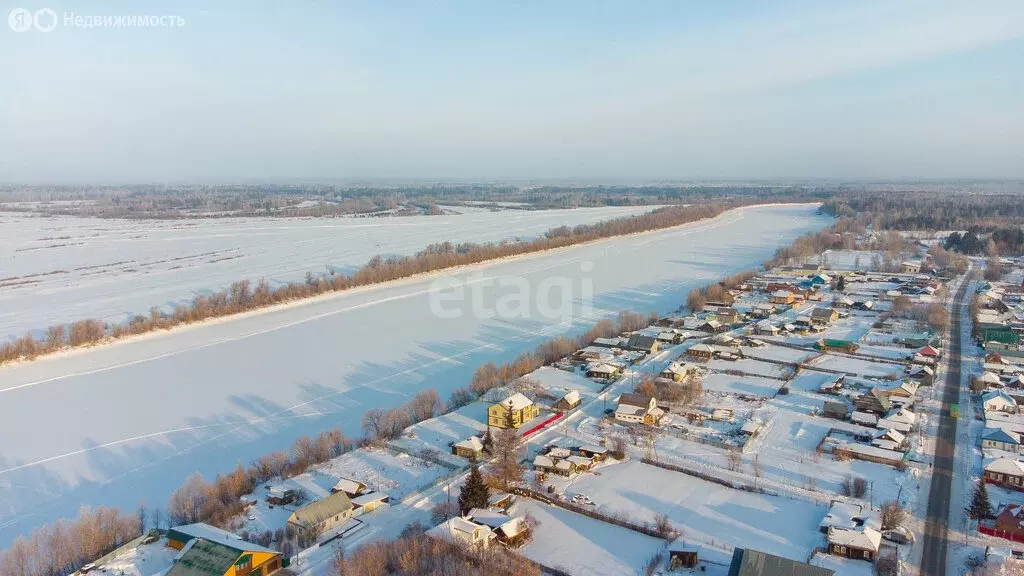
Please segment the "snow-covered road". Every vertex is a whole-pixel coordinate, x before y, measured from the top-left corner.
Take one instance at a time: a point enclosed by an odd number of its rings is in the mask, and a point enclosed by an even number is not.
[[[755,266],[800,234],[821,228],[830,222],[811,206],[777,206],[732,211],[715,219],[666,231],[620,238],[460,271],[454,277],[487,287],[488,279],[523,279],[503,285],[538,287],[547,279],[564,278],[574,287],[592,284],[595,305],[590,317],[554,321],[540,317],[512,319],[479,317],[469,302],[448,302],[445,306],[463,311],[460,318],[440,319],[431,311],[432,278],[421,278],[324,297],[301,304],[251,314],[0,369],[0,547],[42,523],[75,514],[80,505],[112,504],[132,508],[143,498],[149,506],[163,506],[170,491],[193,471],[212,476],[269,451],[287,448],[296,437],[335,426],[358,434],[360,417],[368,408],[396,406],[424,387],[435,387],[444,398],[456,387],[466,385],[473,370],[487,360],[503,361],[552,336],[575,331],[621,309],[666,312],[679,307],[690,289],[717,277]],[[507,292],[495,285],[482,290],[480,306],[490,311]]]

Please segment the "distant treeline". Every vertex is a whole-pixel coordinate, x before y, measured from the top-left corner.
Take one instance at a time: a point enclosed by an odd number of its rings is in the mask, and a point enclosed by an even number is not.
[[[981,237],[985,233],[979,234],[979,230],[972,228],[963,233],[955,232],[951,233],[943,243],[944,249],[970,255],[1019,255],[1024,254],[1024,229],[1017,227],[1012,228],[997,228],[988,233],[986,239]]]
[[[99,320],[85,319],[50,327],[41,340],[30,333],[0,346],[0,364],[20,359],[31,359],[66,348],[92,344],[111,338],[115,339],[234,314],[331,292],[380,283],[425,273],[507,257],[516,256],[569,246],[599,239],[666,228],[717,216],[732,206],[722,204],[664,207],[641,215],[618,218],[593,224],[557,228],[534,240],[522,242],[463,243],[447,242],[432,244],[413,256],[375,256],[365,265],[350,275],[333,272],[318,275],[308,272],[305,282],[293,282],[274,288],[263,278],[254,286],[247,280],[235,281],[229,288],[213,294],[196,296],[189,305],[178,305],[169,313],[153,307],[147,315],[137,315],[123,323],[108,325]]]
[[[237,216],[317,217],[345,215],[382,215],[443,214],[442,205],[459,206],[489,203],[516,209],[554,209],[608,206],[702,204],[735,200],[786,201],[814,201],[828,196],[824,189],[782,186],[597,186],[575,187],[564,186],[520,187],[505,185],[439,185],[382,188],[322,185],[120,186],[106,187],[0,187],[0,210],[108,218],[187,218]]]
[[[922,192],[894,192],[866,192],[842,195],[825,201],[823,207],[824,212],[835,216],[857,218],[871,225],[874,230],[965,230],[969,228],[986,231],[1010,225],[1018,227],[1024,222],[1024,195],[1010,194],[970,194]]]

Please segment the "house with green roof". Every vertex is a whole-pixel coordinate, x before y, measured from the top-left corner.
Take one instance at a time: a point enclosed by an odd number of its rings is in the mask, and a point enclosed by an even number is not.
[[[190,540],[182,549],[166,576],[268,576],[280,570],[283,566],[283,559],[281,553],[241,540],[233,540],[213,541],[201,537]]]

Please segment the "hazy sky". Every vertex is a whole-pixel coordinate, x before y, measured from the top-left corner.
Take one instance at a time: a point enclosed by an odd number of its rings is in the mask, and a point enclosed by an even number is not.
[[[501,179],[606,178],[673,179],[816,177],[874,178],[1024,177],[1024,0],[965,2],[862,0],[846,2],[517,0],[316,2],[84,1],[15,0],[3,10],[53,8],[61,22],[52,32],[0,30],[0,182],[138,182],[187,180],[373,178]],[[117,29],[75,28],[62,24],[66,13],[81,15],[180,15],[182,27]]]

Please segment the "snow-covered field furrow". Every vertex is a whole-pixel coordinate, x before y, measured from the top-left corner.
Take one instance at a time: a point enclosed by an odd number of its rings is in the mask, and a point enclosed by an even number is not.
[[[367,408],[395,406],[425,387],[435,387],[443,397],[468,382],[474,368],[489,360],[503,361],[555,335],[576,331],[622,309],[667,312],[680,305],[690,289],[717,277],[755,266],[800,234],[824,227],[830,220],[816,214],[815,206],[753,207],[731,211],[715,219],[669,230],[613,239],[461,270],[454,274],[414,278],[116,343],[103,347],[60,354],[34,362],[0,368],[0,547],[39,524],[76,513],[80,505],[112,504],[132,508],[143,498],[149,506],[163,506],[170,491],[196,470],[210,477],[272,450],[286,449],[296,437],[336,426],[354,435]],[[526,286],[532,296],[558,278],[577,296],[593,291],[593,308],[586,317],[552,319],[538,315],[542,306],[529,305],[529,318],[489,317],[497,301]],[[464,301],[444,301],[445,310],[462,312],[459,317],[440,319],[430,306],[442,276],[482,288],[477,298],[468,290]]]
[[[434,242],[480,242],[537,237],[556,226],[585,224],[646,212],[654,207],[638,207],[494,212],[468,207],[459,215],[377,218],[283,219],[248,218],[230,219],[129,221],[0,213],[0,339],[14,337],[55,324],[85,318],[121,321],[131,314],[147,312],[151,306],[171,307],[175,303],[186,303],[198,294],[221,289],[236,280],[265,278],[273,283],[303,280],[306,272],[323,273],[329,268],[346,273],[366,263],[375,254],[409,255]]]

